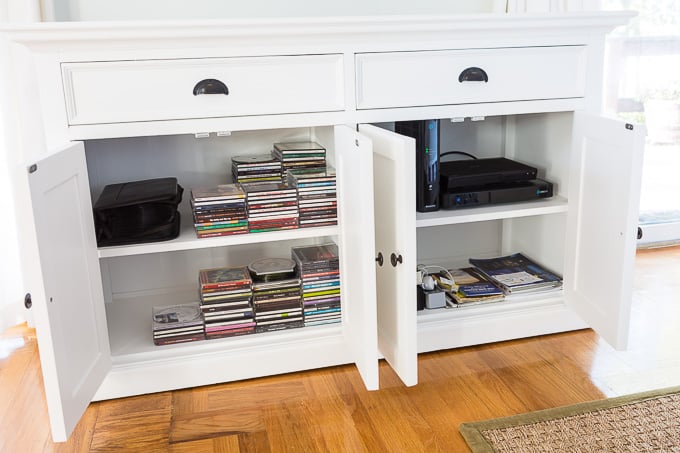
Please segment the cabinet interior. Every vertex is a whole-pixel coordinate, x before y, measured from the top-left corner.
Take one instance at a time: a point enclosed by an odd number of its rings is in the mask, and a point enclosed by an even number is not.
[[[338,234],[320,234],[302,238],[289,238],[285,232],[278,232],[275,240],[258,240],[258,233],[249,233],[248,243],[238,244],[240,235],[229,236],[235,240],[227,246],[201,247],[201,239],[196,239],[196,248],[185,250],[174,250],[169,245],[168,250],[155,253],[138,253],[132,245],[129,255],[102,257],[100,261],[112,357],[119,357],[140,352],[154,352],[172,348],[182,350],[206,342],[228,344],[250,342],[245,338],[230,338],[159,347],[153,345],[151,333],[151,311],[153,306],[198,302],[198,273],[200,269],[233,266],[245,266],[256,259],[274,257],[291,258],[291,247],[339,241]],[[327,149],[327,165],[334,166],[335,158],[332,127],[262,130],[255,132],[235,132],[228,136],[211,135],[205,139],[187,135],[177,135],[88,140],[85,144],[90,189],[93,205],[106,184],[173,176],[185,190],[179,209],[182,217],[182,229],[193,233],[192,214],[190,204],[191,188],[232,183],[231,158],[238,155],[269,154],[274,142],[317,141]],[[247,336],[260,338],[267,333]],[[342,204],[340,192],[338,204]]]
[[[473,215],[481,207],[474,207],[455,210],[441,210],[435,214],[423,213],[417,215],[424,220],[433,215],[448,217],[441,225],[417,227],[417,260],[419,264],[433,264],[451,268],[469,266],[468,258],[487,258],[521,251],[557,273],[564,274],[564,240],[566,232],[566,218],[570,160],[572,144],[571,129],[573,112],[562,112],[488,117],[477,121],[452,122],[448,119],[440,119],[441,153],[452,151],[461,151],[469,153],[479,158],[504,157],[537,167],[538,177],[554,183],[554,195],[551,202],[562,199],[565,207],[556,213],[545,213],[539,209],[532,215],[514,215],[514,204],[488,207],[497,211],[497,219],[477,218]],[[454,155],[443,156],[442,160],[468,159],[468,156]],[[547,200],[535,200],[534,205],[539,207]],[[471,215],[470,219],[458,217]]]

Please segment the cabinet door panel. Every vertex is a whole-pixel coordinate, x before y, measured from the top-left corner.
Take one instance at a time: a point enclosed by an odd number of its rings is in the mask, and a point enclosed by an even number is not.
[[[595,330],[615,348],[625,348],[627,342],[631,303],[631,293],[636,241],[642,158],[645,131],[643,127],[630,125],[618,120],[604,118],[577,111],[574,117],[574,150],[571,163],[571,175],[569,199],[569,215],[566,250],[565,287],[567,298],[573,309]]]
[[[373,143],[374,175],[375,233],[376,256],[381,253],[384,260],[382,265],[376,264],[378,323],[378,345],[381,353],[406,385],[410,386],[417,384],[417,368],[416,272],[415,158],[415,140],[371,125],[360,125],[360,132],[370,138]],[[402,259],[393,266],[391,254]]]
[[[356,365],[368,390],[378,390],[378,371],[377,316],[375,306],[376,288],[373,276],[374,225],[373,218],[373,199],[371,195],[373,184],[373,164],[370,141],[347,126],[335,126],[335,162],[338,178],[338,189],[342,202],[339,206],[340,240],[343,280],[343,310],[350,317],[347,325],[348,335]]]
[[[96,253],[96,244],[83,143],[73,143],[67,148],[39,162],[29,176],[39,267],[34,270],[41,275],[42,286],[31,288],[34,301],[33,306],[43,374],[54,441],[64,441],[78,422],[111,366],[111,361],[99,265]]]

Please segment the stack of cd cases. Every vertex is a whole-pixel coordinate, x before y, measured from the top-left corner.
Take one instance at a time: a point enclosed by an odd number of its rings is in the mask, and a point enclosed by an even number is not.
[[[257,333],[304,327],[301,301],[300,280],[296,275],[295,263],[291,259],[279,258],[265,258],[253,262],[248,266],[253,282],[253,306]]]
[[[286,170],[295,169],[322,168],[326,166],[326,149],[315,142],[296,142],[294,143],[276,143],[273,145],[272,156],[281,161],[282,169],[285,176]]]
[[[205,338],[204,333],[204,323],[199,304],[197,303],[184,304],[168,306],[158,306],[152,308],[152,325],[153,341],[155,345],[165,345],[202,340]]]
[[[290,187],[285,183],[260,183],[242,184],[246,194],[246,206],[248,218],[248,232],[264,232],[298,228],[298,221],[299,213],[298,209],[297,192],[294,187]]]
[[[199,271],[199,296],[201,300],[201,309],[205,322],[205,338],[210,339],[249,334],[255,332],[255,325],[251,301],[252,293],[252,280],[246,267],[226,267],[222,268],[204,269]]]
[[[336,172],[331,166],[319,169],[291,170],[287,171],[287,183],[297,189],[299,210],[299,228],[332,225],[337,225],[337,205]]]
[[[340,276],[338,249],[336,243],[328,243],[319,245],[296,247],[291,248],[292,257],[298,266],[301,279],[304,317],[304,326],[310,326],[341,322],[341,314]]]
[[[279,183],[282,179],[282,166],[281,161],[269,154],[258,154],[252,155],[235,156],[231,158],[232,165],[231,167],[233,182],[244,183],[273,181]]]
[[[211,187],[192,188],[191,193],[191,204],[193,211],[195,229],[199,238],[248,233],[248,223],[246,209],[245,193],[239,184],[225,184]]]

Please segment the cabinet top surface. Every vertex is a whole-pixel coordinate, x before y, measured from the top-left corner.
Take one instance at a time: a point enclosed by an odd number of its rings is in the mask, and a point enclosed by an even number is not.
[[[73,44],[85,41],[138,40],[168,38],[198,39],[263,37],[275,35],[284,36],[337,35],[346,37],[360,35],[388,34],[441,33],[469,38],[470,34],[483,36],[496,34],[521,36],[536,33],[553,35],[588,31],[603,34],[617,26],[625,24],[635,13],[631,11],[599,12],[581,12],[534,14],[507,14],[489,13],[483,14],[347,16],[291,18],[255,18],[222,20],[154,21],[76,22],[59,22],[23,24],[13,23],[0,25],[0,32],[13,41],[33,46],[62,45],[66,42]]]

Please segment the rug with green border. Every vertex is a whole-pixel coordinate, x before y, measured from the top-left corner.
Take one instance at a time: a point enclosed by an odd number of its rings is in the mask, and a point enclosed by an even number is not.
[[[519,452],[523,453],[542,452],[680,452],[680,387],[674,387],[538,411],[496,419],[461,424],[459,430],[474,453],[491,452]]]

